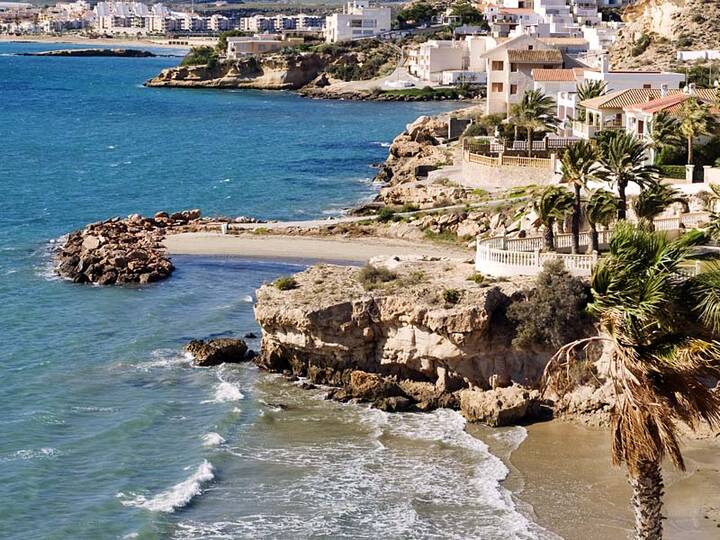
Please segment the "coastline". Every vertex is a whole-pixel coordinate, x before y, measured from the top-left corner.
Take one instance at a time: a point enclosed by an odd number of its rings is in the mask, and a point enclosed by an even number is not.
[[[472,252],[455,246],[445,246],[428,243],[378,238],[325,238],[271,235],[226,235],[202,232],[173,234],[166,237],[163,243],[169,255],[195,255],[238,256],[256,259],[260,258],[279,259],[291,261],[315,261],[357,263],[361,264],[376,256],[413,255],[459,259],[472,259]]]
[[[631,492],[622,467],[613,467],[610,461],[610,431],[555,420],[527,426],[527,437],[508,459],[511,472],[506,484],[521,502],[532,507],[532,518],[538,524],[555,532],[567,540],[600,540],[629,537],[634,523],[630,502]],[[683,448],[687,469],[684,473],[676,470],[667,462],[663,470],[666,490],[664,514],[667,518],[664,522],[665,535],[667,539],[690,540],[717,538],[720,530],[720,441],[713,439],[685,440]]]
[[[100,47],[148,47],[189,51],[191,46],[173,45],[166,43],[161,43],[145,39],[139,39],[135,40],[126,38],[119,39],[107,38],[98,38],[94,39],[75,36],[28,36],[0,35],[0,43],[4,42],[13,43],[23,43],[85,45],[91,48]]]

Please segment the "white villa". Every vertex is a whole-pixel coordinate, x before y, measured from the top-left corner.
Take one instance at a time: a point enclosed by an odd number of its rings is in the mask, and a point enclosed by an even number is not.
[[[336,13],[327,17],[325,25],[325,37],[327,42],[331,43],[371,37],[391,31],[391,9],[387,7],[371,6],[369,0],[350,0],[343,9],[342,13]]]

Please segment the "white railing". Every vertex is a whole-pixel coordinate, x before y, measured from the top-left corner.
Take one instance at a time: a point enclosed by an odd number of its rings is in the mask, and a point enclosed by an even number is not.
[[[502,236],[477,241],[475,266],[477,271],[489,276],[498,277],[512,275],[535,276],[541,271],[545,262],[558,259],[562,260],[567,271],[573,275],[581,277],[590,276],[599,256],[597,252],[589,254],[572,254],[540,251],[545,247],[544,237],[538,236],[519,238],[509,238]],[[695,227],[707,219],[708,212],[694,212],[671,217],[654,219],[655,229],[659,231],[684,231]],[[561,233],[555,235],[555,249],[566,249],[572,247],[572,234]],[[608,246],[612,233],[612,229],[598,231],[598,246]],[[582,232],[579,236],[579,249],[586,250],[591,244],[591,232]],[[698,266],[682,270],[681,274],[694,275],[698,272]]]

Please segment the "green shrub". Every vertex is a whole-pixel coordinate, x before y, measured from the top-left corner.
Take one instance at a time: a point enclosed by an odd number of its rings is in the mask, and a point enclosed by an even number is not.
[[[676,179],[685,179],[686,175],[686,167],[683,165],[660,165],[659,168],[661,177]]]
[[[180,64],[182,66],[206,65],[211,69],[217,65],[218,53],[213,47],[205,46],[201,46],[199,47],[193,47],[183,59]]]
[[[513,346],[522,349],[531,349],[536,347],[556,349],[569,342],[582,336],[587,327],[587,316],[585,311],[589,298],[587,288],[581,279],[571,276],[564,268],[562,261],[556,260],[545,264],[544,268],[537,277],[534,288],[525,292],[525,300],[513,302],[507,309],[507,318],[515,324],[515,336],[512,342]]]
[[[383,267],[378,267],[368,264],[359,271],[358,276],[358,280],[366,290],[372,290],[385,283],[393,281],[397,278],[397,274]]]
[[[644,53],[649,46],[651,42],[650,36],[643,34],[634,42],[631,51],[631,56],[638,56]]]
[[[379,210],[377,220],[380,222],[385,223],[393,220],[395,216],[395,211],[388,207],[384,207]]]
[[[472,274],[468,275],[467,280],[467,281],[471,281],[477,284],[482,284],[486,282],[486,278],[482,273],[478,272],[473,272]]]
[[[298,288],[298,284],[296,280],[291,276],[284,276],[274,280],[273,284],[276,288],[282,291],[290,290]]]
[[[450,288],[443,290],[443,298],[446,303],[454,305],[458,303],[460,300],[461,293],[457,289]]]

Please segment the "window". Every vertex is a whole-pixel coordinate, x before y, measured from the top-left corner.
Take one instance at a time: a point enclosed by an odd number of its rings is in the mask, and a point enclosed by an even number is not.
[[[513,72],[517,72],[518,70],[518,65],[515,63],[511,63],[510,66],[510,71]]]
[[[643,135],[644,133],[644,121],[640,120],[638,120],[637,126],[637,130],[638,134]]]
[[[643,89],[651,89],[652,87],[652,85],[650,84],[643,84]]]
[[[354,19],[350,20],[350,27],[353,28],[361,28],[362,26],[363,20],[361,19]]]
[[[532,50],[534,49],[534,45],[529,45],[528,48],[528,50]]]
[[[504,62],[502,61],[492,61],[492,64],[491,69],[494,71],[502,71],[504,68]]]
[[[510,87],[510,94],[513,95],[517,94],[517,88],[518,88],[517,84],[511,84]]]
[[[492,83],[491,88],[492,92],[503,92],[503,83]]]

